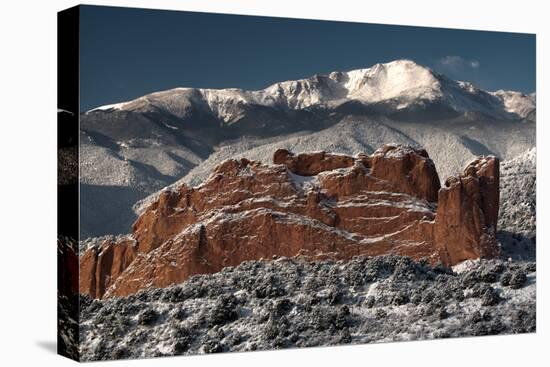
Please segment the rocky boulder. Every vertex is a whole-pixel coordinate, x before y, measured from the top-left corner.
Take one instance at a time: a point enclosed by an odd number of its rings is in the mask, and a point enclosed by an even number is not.
[[[272,166],[244,159],[224,161],[204,183],[196,187],[181,186],[176,190],[165,190],[142,214],[134,224],[132,234],[124,240],[107,241],[97,248],[89,248],[81,258],[80,292],[99,298],[106,296],[124,296],[148,287],[162,287],[181,282],[193,275],[216,272],[227,266],[235,266],[247,260],[268,259],[276,256],[347,260],[359,255],[375,256],[385,254],[394,254],[451,265],[466,259],[493,256],[499,251],[494,236],[498,211],[498,161],[493,157],[481,158],[471,163],[460,177],[449,179],[442,189],[434,164],[425,150],[388,144],[370,155],[359,154],[354,157],[323,152],[294,154],[285,150],[276,150]]]
[[[337,154],[324,152],[324,151],[312,153],[294,155],[293,153],[285,149],[279,149],[274,153],[273,162],[275,164],[281,164],[286,166],[288,170],[298,175],[307,176],[313,176],[325,171],[341,168],[347,168],[353,166],[355,161],[353,157]]]
[[[79,281],[81,293],[85,293],[95,298],[101,298],[119,276],[124,272],[137,256],[137,242],[133,239],[128,237],[117,241],[109,240],[104,241],[99,247],[89,247],[80,259],[80,277]]]
[[[495,257],[500,249],[496,245],[496,226],[498,218],[499,200],[499,161],[493,157],[480,157],[468,164],[461,176],[447,179],[444,186],[439,192],[438,205],[434,230],[434,242],[441,247],[442,261],[448,264],[455,264],[468,259],[488,257]]]

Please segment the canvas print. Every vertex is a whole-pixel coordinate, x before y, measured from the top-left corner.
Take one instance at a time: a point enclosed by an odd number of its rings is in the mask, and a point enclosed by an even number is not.
[[[60,354],[83,361],[187,355],[526,333],[536,332],[536,127],[535,34],[528,34],[92,6],[79,6],[59,13],[58,198],[58,347]]]

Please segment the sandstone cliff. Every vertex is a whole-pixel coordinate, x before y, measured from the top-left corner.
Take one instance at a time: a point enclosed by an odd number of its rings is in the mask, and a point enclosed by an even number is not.
[[[88,249],[81,257],[80,292],[99,298],[106,296],[124,296],[148,287],[162,287],[181,282],[193,275],[216,272],[227,266],[235,266],[244,261],[279,256],[346,260],[359,255],[395,254],[452,265],[467,259],[494,256],[499,252],[495,238],[499,193],[499,161],[493,157],[481,157],[469,164],[460,177],[449,178],[442,189],[434,164],[425,150],[400,146],[386,145],[371,155],[359,154],[354,157],[321,152],[295,155],[285,150],[276,150],[272,166],[248,160],[228,160],[219,165],[205,182],[197,187],[180,186],[176,191],[165,190],[136,221],[131,235],[123,240],[104,242],[101,246]]]

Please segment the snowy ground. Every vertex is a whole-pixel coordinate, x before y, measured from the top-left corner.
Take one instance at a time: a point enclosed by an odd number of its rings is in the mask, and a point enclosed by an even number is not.
[[[375,258],[358,258],[346,263],[330,261],[310,263],[294,259],[283,258],[272,261],[251,261],[215,274],[195,276],[179,286],[144,291],[126,298],[93,301],[87,297],[81,297],[80,353],[83,360],[95,360],[272,349],[441,338],[533,332],[536,327],[535,278],[535,263],[497,260],[470,262],[452,270],[441,267],[433,268],[424,263],[417,263],[402,257],[384,256]]]

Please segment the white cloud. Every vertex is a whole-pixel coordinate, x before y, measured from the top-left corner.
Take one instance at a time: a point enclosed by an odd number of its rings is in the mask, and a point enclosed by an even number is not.
[[[473,59],[467,59],[460,56],[450,55],[449,56],[445,56],[439,59],[438,63],[441,67],[456,71],[467,68],[476,69],[480,68],[480,61]]]

